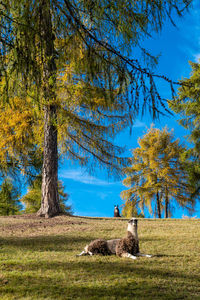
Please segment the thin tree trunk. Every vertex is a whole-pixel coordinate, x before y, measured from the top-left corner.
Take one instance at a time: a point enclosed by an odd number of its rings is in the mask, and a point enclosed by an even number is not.
[[[154,218],[158,217],[157,216],[157,203],[155,203]]]
[[[160,202],[159,193],[157,190],[156,198],[157,204],[158,218],[161,218],[161,211]]]
[[[168,215],[169,207],[169,202],[168,193],[168,189],[166,188],[165,204],[165,218],[168,218],[169,214]]]
[[[61,211],[59,203],[58,190],[58,161],[57,138],[57,114],[55,102],[55,99],[56,71],[54,42],[54,38],[52,30],[52,25],[50,9],[50,4],[49,0],[42,0],[41,3],[40,15],[41,25],[41,29],[42,41],[44,45],[43,70],[43,87],[44,109],[44,153],[43,157],[42,180],[42,196],[41,207],[38,213],[39,216],[52,217],[59,214]]]

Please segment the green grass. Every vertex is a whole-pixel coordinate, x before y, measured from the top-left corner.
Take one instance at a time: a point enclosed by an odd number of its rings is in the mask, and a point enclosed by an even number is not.
[[[61,216],[49,220],[36,218],[32,216],[0,217],[0,299],[80,299],[200,299],[200,220],[154,220],[140,219],[138,225],[138,230],[140,241],[140,249],[142,253],[154,254],[152,258],[140,258],[136,260],[123,259],[115,256],[104,257],[100,256],[88,256],[76,257],[75,255],[81,252],[86,244],[92,239],[100,237],[108,239],[122,237],[126,234],[127,220],[121,219],[102,219],[82,218]]]

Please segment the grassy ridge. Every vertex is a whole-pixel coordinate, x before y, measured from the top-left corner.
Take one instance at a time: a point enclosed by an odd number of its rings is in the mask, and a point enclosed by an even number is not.
[[[139,220],[138,229],[141,252],[153,254],[154,258],[140,258],[136,260],[122,259],[114,256],[104,257],[99,256],[89,257],[75,257],[90,240],[99,237],[110,239],[124,236],[127,225],[127,220],[82,218],[61,216],[49,220],[39,219],[34,216],[0,217],[0,299],[126,299],[200,299],[200,220],[151,220],[143,219]]]

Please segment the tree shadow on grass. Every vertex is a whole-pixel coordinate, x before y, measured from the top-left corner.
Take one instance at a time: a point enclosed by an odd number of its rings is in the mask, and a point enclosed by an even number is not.
[[[200,276],[195,276],[188,274],[175,271],[162,270],[158,267],[138,264],[132,261],[128,263],[125,259],[118,262],[112,262],[104,259],[96,261],[93,256],[91,261],[88,257],[83,260],[77,257],[77,261],[65,262],[35,262],[20,266],[15,265],[8,276],[8,284],[3,288],[1,293],[8,296],[11,291],[17,300],[24,296],[36,299],[37,294],[39,299],[192,299],[196,299],[190,293],[187,288],[187,282],[193,282],[194,289],[198,290]],[[171,285],[174,278],[176,281],[176,285]],[[43,271],[39,275],[36,271],[39,269]],[[185,281],[185,290],[182,282]]]
[[[91,241],[91,238],[81,237],[74,237],[62,236],[55,235],[57,236],[44,236],[24,238],[19,237],[7,238],[0,238],[0,246],[7,249],[9,252],[9,248],[17,248],[22,250],[41,251],[69,251],[73,249],[74,248],[79,250],[80,246]]]
[[[58,299],[62,300],[73,299],[82,299],[80,300],[89,299],[97,299],[95,300],[104,299],[135,299],[139,300],[148,299],[180,299],[186,299],[183,293],[181,292],[175,294],[170,296],[170,291],[164,288],[153,285],[146,285],[144,289],[141,285],[136,284],[124,283],[120,285],[112,286],[104,285],[100,286],[96,285],[92,286],[91,284],[86,286],[80,285],[72,285],[66,281],[65,282],[61,281],[58,283],[57,281],[41,278],[38,280],[34,278],[29,278],[28,282],[30,287],[26,287],[18,285],[18,289],[12,290],[12,293],[8,290],[1,290],[0,295],[10,297],[7,299],[26,299]],[[12,298],[13,294],[15,296]]]
[[[29,263],[26,270],[37,270],[39,265],[42,269],[47,270],[57,270],[59,269],[63,271],[67,270],[71,272],[72,271],[80,271],[80,269],[84,270],[92,275],[97,274],[106,274],[113,275],[120,274],[125,273],[123,274],[128,274],[128,273],[137,275],[142,278],[147,277],[152,274],[157,277],[157,276],[164,279],[168,277],[172,279],[173,278],[185,279],[190,280],[200,281],[200,276],[183,273],[177,271],[163,270],[158,267],[149,266],[145,266],[145,259],[141,258],[140,257],[141,263],[136,265],[134,261],[126,260],[119,258],[119,262],[113,262],[109,261],[109,257],[105,258],[102,258],[102,260],[95,261],[94,256],[92,261],[90,261],[90,256],[87,260],[81,261],[81,258],[77,258],[77,261],[63,262],[51,262],[47,264],[46,262],[41,263]],[[142,260],[143,262],[141,266]]]

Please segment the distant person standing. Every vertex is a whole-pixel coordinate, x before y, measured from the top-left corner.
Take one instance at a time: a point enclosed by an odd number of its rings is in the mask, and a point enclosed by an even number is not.
[[[116,206],[115,204],[114,209],[114,217],[121,217],[120,214],[118,205]]]

